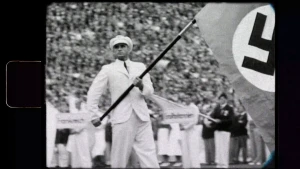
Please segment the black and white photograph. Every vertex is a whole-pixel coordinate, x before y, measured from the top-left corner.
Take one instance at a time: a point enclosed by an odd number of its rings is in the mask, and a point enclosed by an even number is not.
[[[51,168],[91,168],[95,169],[106,168],[274,168],[275,144],[275,9],[272,3],[212,3],[196,2],[70,2],[51,3],[47,6],[46,21],[45,97],[46,105],[46,167]]]

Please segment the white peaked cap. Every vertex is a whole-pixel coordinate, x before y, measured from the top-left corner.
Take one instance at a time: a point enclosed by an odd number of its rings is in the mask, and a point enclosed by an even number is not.
[[[110,48],[113,49],[113,46],[120,43],[124,43],[128,45],[129,49],[129,51],[132,51],[133,45],[132,41],[129,37],[121,35],[117,35],[116,37],[110,40]]]

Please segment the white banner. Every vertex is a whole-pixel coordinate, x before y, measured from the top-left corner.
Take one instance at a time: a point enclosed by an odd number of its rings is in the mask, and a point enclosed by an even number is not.
[[[166,110],[163,111],[163,122],[166,124],[175,123],[179,123],[192,122],[195,117],[195,113],[193,113],[194,110],[190,108],[186,107],[187,108],[178,108],[174,109]]]
[[[184,106],[171,101],[156,95],[151,95],[150,98],[152,100],[159,105],[162,110],[163,119],[163,123],[167,124],[174,123],[178,123],[193,122],[197,113],[194,108],[188,106]]]
[[[60,113],[56,115],[57,124],[56,125],[57,129],[68,128],[79,128],[86,127],[87,124],[90,123],[92,116],[92,114],[90,113]]]

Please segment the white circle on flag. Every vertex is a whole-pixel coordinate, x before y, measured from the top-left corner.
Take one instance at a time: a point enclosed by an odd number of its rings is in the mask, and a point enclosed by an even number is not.
[[[269,51],[267,51],[255,46],[249,45],[249,41],[252,33],[254,24],[258,13],[262,14],[266,16],[266,21],[263,30],[262,34],[261,39],[269,40],[271,41],[275,26],[275,10],[269,5],[265,5],[267,6],[262,6],[255,9],[250,12],[242,19],[237,28],[234,34],[233,39],[232,46],[232,50],[235,62],[239,70],[244,77],[252,84],[258,88],[265,91],[271,92],[275,92],[275,70],[273,75],[268,75],[255,70],[243,67],[242,66],[245,56],[255,59],[262,62],[267,62],[269,55]]]

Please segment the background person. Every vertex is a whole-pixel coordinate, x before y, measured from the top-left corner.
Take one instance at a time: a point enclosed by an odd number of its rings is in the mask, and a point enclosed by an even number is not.
[[[230,130],[232,123],[234,115],[234,113],[233,108],[229,105],[227,103],[227,94],[223,93],[217,98],[219,99],[219,103],[215,108],[211,115],[212,118],[216,119],[216,129],[214,133],[215,141],[216,154],[216,158],[217,168],[228,168],[229,166],[229,155],[230,135]]]

